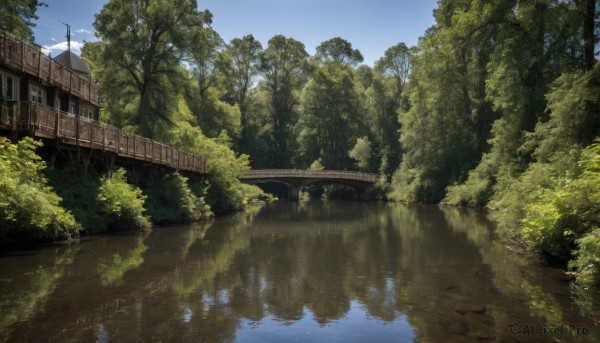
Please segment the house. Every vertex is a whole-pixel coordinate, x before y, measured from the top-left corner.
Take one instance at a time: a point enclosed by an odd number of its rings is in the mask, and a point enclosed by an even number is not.
[[[0,31],[0,135],[12,134],[15,139],[20,135],[27,135],[56,142],[60,145],[74,146],[85,150],[88,155],[107,153],[124,160],[136,160],[155,164],[164,165],[177,170],[186,170],[201,174],[207,173],[201,157],[134,134],[122,131],[110,125],[98,121],[101,102],[101,97],[98,85],[91,79],[89,68],[80,57],[68,50],[53,59],[43,54],[40,47],[18,39],[7,33]],[[115,159],[101,159],[109,162]]]
[[[92,81],[89,68],[82,59],[71,51],[66,51],[53,59],[43,54],[38,46],[20,40],[5,32],[0,32],[0,128],[15,130],[23,125],[24,118],[18,123],[15,114],[20,113],[21,117],[36,112],[67,113],[89,119],[98,120],[101,98],[98,85]]]

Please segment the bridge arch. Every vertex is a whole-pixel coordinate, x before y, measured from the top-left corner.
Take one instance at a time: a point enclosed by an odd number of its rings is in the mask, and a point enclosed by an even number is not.
[[[300,190],[308,185],[317,183],[340,184],[352,187],[363,192],[367,191],[368,187],[378,181],[378,175],[372,174],[349,171],[337,171],[333,170],[321,171],[308,170],[286,169],[275,169],[271,170],[251,170],[247,172],[241,177],[242,181],[254,184],[277,183],[288,185],[288,197],[294,200],[298,199]]]

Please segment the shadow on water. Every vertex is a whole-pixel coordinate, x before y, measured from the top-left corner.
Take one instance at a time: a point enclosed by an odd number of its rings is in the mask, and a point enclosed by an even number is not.
[[[598,296],[572,290],[561,271],[545,268],[506,248],[493,234],[493,225],[482,213],[470,210],[371,202],[312,201],[283,202],[262,206],[253,206],[243,212],[185,226],[163,228],[133,236],[102,237],[84,244],[46,249],[22,256],[7,256],[0,259],[0,340],[9,341],[88,341],[106,342],[121,341],[407,341],[430,342],[485,341],[505,342],[522,341],[553,342],[563,338],[555,334],[537,335],[524,331],[527,325],[553,327],[572,324],[587,330],[587,335],[569,336],[567,341],[598,342]],[[519,324],[522,332],[509,332],[509,326]]]

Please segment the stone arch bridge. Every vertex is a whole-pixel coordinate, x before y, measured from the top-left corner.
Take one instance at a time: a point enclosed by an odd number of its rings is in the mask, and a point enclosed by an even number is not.
[[[288,186],[288,196],[290,200],[298,200],[300,190],[305,186],[315,183],[334,183],[346,185],[353,187],[365,193],[368,188],[378,181],[379,176],[374,174],[350,171],[322,170],[324,171],[291,169],[265,169],[263,170],[251,170],[246,172],[241,178],[242,181],[253,184],[268,183],[282,183]]]

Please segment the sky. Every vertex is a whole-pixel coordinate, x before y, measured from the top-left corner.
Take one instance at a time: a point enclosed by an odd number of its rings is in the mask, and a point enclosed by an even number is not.
[[[340,37],[350,42],[355,49],[359,49],[365,58],[364,63],[371,66],[380,58],[388,48],[401,42],[411,46],[416,45],[420,36],[424,34],[425,30],[434,24],[433,10],[437,5],[437,0],[198,0],[198,7],[202,10],[207,9],[214,14],[212,27],[219,33],[225,42],[251,33],[266,48],[269,39],[279,33],[304,43],[308,53],[314,56],[316,46],[325,41],[335,37]],[[35,41],[44,47],[46,52],[56,56],[67,48],[66,37],[66,27],[63,22],[71,25],[71,49],[78,54],[85,41],[95,41],[93,22],[96,15],[108,0],[46,0],[48,7],[40,7],[37,13],[39,18],[34,29]]]

